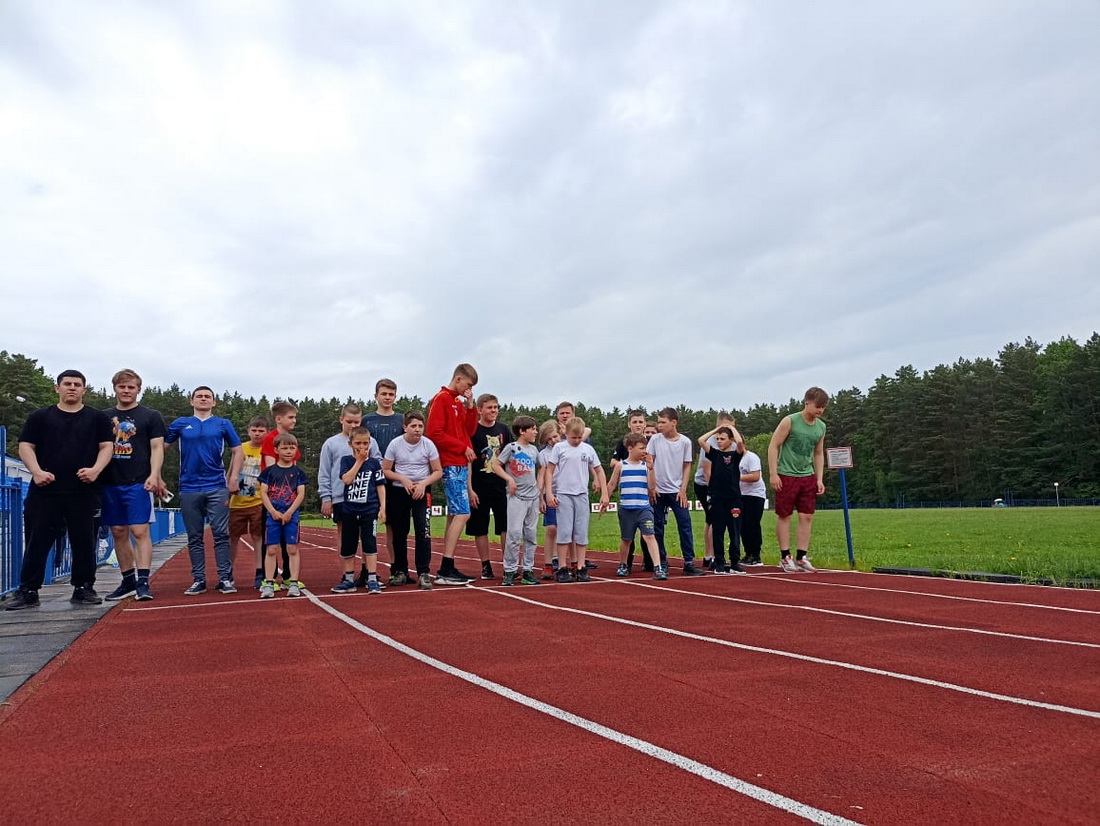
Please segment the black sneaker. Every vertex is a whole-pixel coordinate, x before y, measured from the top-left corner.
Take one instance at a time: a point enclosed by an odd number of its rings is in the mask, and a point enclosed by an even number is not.
[[[586,561],[585,567],[590,570],[595,569],[599,567],[598,563],[590,561]]]
[[[496,578],[493,572],[491,562],[487,561],[482,563],[482,567],[481,580],[493,580]]]
[[[705,571],[695,568],[694,563],[685,563],[683,567],[682,574],[685,576],[706,576]]]
[[[79,587],[75,587],[69,602],[74,604],[97,605],[103,603],[103,598],[98,595],[92,586],[87,586]]]
[[[136,593],[137,587],[136,579],[123,579],[122,583],[116,588],[104,597],[108,601],[116,601],[121,600],[130,595]]]
[[[575,581],[580,582],[587,583],[591,581],[588,571],[587,565],[584,567],[579,569],[576,574]]]
[[[40,606],[38,593],[35,591],[23,590],[21,589],[14,592],[5,602],[5,610],[11,611]]]
[[[708,570],[715,570],[716,563],[715,558],[711,557],[706,557],[704,560],[704,568]]]
[[[573,581],[572,576],[568,568],[562,567],[556,571],[555,578],[556,582],[561,583],[569,583]]]

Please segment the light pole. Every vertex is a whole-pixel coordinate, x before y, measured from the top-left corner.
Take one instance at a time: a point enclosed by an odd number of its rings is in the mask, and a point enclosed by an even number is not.
[[[1056,507],[1060,506],[1059,489],[1059,483],[1055,481],[1054,486],[1056,497]]]

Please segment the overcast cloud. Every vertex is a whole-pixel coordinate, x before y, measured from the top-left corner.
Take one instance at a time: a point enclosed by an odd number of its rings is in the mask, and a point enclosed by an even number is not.
[[[752,3],[724,2],[190,2],[172,3],[6,0],[0,6],[0,348],[36,357],[49,372],[77,366],[101,387],[120,366],[136,368],[151,386],[208,384],[258,397],[370,397],[375,379],[391,375],[403,392],[429,398],[461,360],[478,367],[482,389],[518,405],[574,400],[601,406],[743,407],[800,396],[807,385],[868,388],[881,373],[995,354],[1010,341],[1086,338],[1100,326],[1100,7],[1096,2]]]

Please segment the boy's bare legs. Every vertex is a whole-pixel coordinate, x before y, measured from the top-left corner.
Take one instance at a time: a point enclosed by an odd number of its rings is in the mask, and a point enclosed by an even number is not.
[[[642,539],[645,544],[648,554],[654,569],[660,568],[660,560],[659,549],[653,535],[643,535]]]
[[[798,522],[796,530],[797,550],[808,551],[811,537],[813,514],[806,514],[798,513]]]
[[[469,518],[469,514],[456,514],[447,516],[447,523],[445,531],[443,557],[453,560],[459,539]]]
[[[619,550],[620,564],[627,564],[628,557],[631,545],[631,540],[621,540]]]
[[[791,517],[789,515],[785,517],[777,517],[775,532],[780,551],[790,550],[790,521]]]
[[[265,581],[272,582],[275,580],[276,572],[281,555],[281,550],[280,545],[277,541],[276,543],[267,545],[266,555],[264,561]]]
[[[289,559],[290,577],[292,582],[299,582],[300,578],[300,558],[297,544],[287,544],[287,552]]]

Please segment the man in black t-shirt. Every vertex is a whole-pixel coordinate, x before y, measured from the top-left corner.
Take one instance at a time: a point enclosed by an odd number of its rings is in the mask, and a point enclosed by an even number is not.
[[[507,531],[507,482],[491,471],[491,460],[497,457],[501,449],[513,439],[510,428],[498,421],[499,405],[498,398],[490,394],[481,394],[477,400],[479,417],[476,431],[471,435],[471,441],[476,457],[472,462],[468,476],[469,482],[470,517],[465,532],[474,539],[482,564],[482,579],[489,580],[494,579],[489,553],[489,521],[492,514],[495,530],[503,553],[505,536]]]
[[[76,604],[98,604],[103,601],[94,590],[97,537],[95,515],[99,505],[98,478],[111,460],[113,451],[111,422],[105,414],[83,405],[87,379],[77,370],[65,370],[57,378],[58,404],[31,412],[19,436],[19,456],[33,476],[24,507],[25,546],[19,588],[7,602],[6,611],[37,606],[50,550],[59,536],[67,532],[72,552],[72,602]]]
[[[122,580],[121,584],[105,597],[108,601],[120,600],[132,593],[138,601],[153,599],[149,582],[153,550],[149,527],[153,514],[153,494],[163,494],[165,488],[161,476],[166,428],[161,414],[137,403],[142,387],[141,376],[125,368],[111,378],[118,404],[104,412],[112,421],[114,436],[113,458],[103,476],[101,524],[111,527]]]

